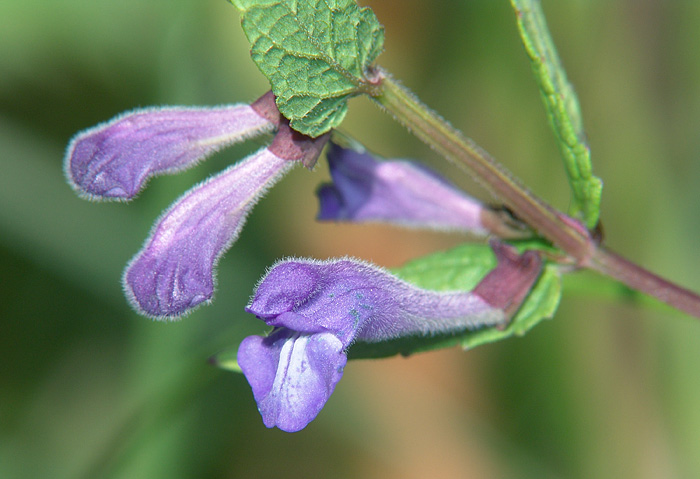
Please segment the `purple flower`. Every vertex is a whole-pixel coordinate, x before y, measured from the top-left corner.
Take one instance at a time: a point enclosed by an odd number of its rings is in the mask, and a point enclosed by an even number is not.
[[[182,108],[176,107],[140,109],[120,115],[109,121],[77,134],[69,144],[65,164],[66,174],[72,186],[82,195],[92,199],[131,199],[139,192],[150,177],[162,174],[177,172],[192,166],[216,151],[253,135],[272,130],[276,125],[259,114],[249,105],[232,105],[218,108]]]
[[[331,175],[333,182],[322,185],[317,191],[320,207],[317,219],[356,222],[381,222],[415,228],[427,228],[444,231],[459,231],[482,237],[492,233],[502,238],[519,238],[528,235],[523,225],[513,219],[508,213],[485,205],[461,191],[437,173],[420,164],[401,160],[379,161],[370,154],[340,147],[332,143],[327,155]]]
[[[145,315],[155,317],[167,317],[178,316],[199,304],[211,299],[214,289],[214,267],[219,258],[238,237],[248,213],[264,192],[292,167],[294,163],[278,157],[264,147],[258,152],[189,190],[168,209],[156,222],[142,249],[131,261],[124,273],[124,288],[135,309]]]
[[[217,261],[237,238],[249,212],[265,191],[297,162],[312,166],[327,140],[327,136],[311,139],[292,131],[276,109],[272,94],[268,93],[251,105],[239,105],[217,108],[171,108],[138,110],[118,117],[111,121],[80,133],[70,142],[65,161],[65,170],[69,181],[80,194],[92,199],[132,199],[151,176],[179,171],[191,166],[221,148],[255,134],[278,128],[272,144],[196,186],[179,198],[156,222],[142,249],[130,262],[123,277],[125,291],[135,309],[142,314],[156,318],[173,318],[212,298],[214,290],[214,270]]]
[[[378,161],[371,155],[332,145],[327,155],[333,183],[322,185],[317,192],[320,203],[319,220],[370,221],[389,222],[410,227],[428,227],[433,229],[466,231],[479,236],[486,236],[489,232],[480,219],[484,206],[478,201],[463,193],[437,174],[422,166],[406,161]]]
[[[504,325],[515,312],[538,276],[542,265],[539,255],[531,251],[519,255],[513,248],[500,243],[492,242],[499,264],[470,292],[438,292],[421,289],[399,279],[381,268],[353,259],[318,261],[301,259],[280,262],[270,270],[260,283],[246,310],[276,329],[268,337],[250,336],[242,342],[238,351],[238,362],[251,386],[265,425],[291,432],[301,430],[314,419],[328,399],[340,379],[347,360],[346,350],[354,341],[377,342],[404,336],[455,332],[485,326]]]

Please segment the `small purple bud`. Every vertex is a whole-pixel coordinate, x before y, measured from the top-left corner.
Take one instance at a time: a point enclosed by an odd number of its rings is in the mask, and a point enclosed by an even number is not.
[[[345,351],[354,341],[379,342],[403,336],[456,332],[486,326],[503,326],[515,312],[539,275],[541,263],[538,253],[529,252],[519,255],[512,247],[492,242],[499,263],[473,291],[443,292],[424,290],[403,281],[381,268],[353,259],[318,261],[304,259],[283,261],[274,266],[262,280],[246,310],[277,329],[268,338],[248,337],[241,345],[238,352],[238,361],[252,388],[266,427],[276,426],[289,432],[300,430],[316,417],[340,378],[346,359]]]
[[[178,200],[159,218],[140,252],[130,262],[124,274],[124,285],[127,295],[138,312],[156,318],[169,318],[179,316],[201,303],[211,299],[214,289],[214,268],[219,258],[237,238],[249,212],[265,191],[293,166],[293,162],[278,157],[265,148],[191,189]]]
[[[215,108],[198,108],[176,107],[140,109],[120,115],[109,121],[79,133],[71,141],[67,150],[64,167],[67,178],[76,191],[91,199],[131,199],[140,191],[150,177],[179,171],[189,167],[222,148],[252,136],[274,128],[275,124],[264,117],[251,106],[242,104]]]
[[[333,144],[327,153],[333,183],[324,185],[317,191],[320,203],[319,220],[353,221],[357,222],[368,221],[387,222],[409,227],[417,227],[448,231],[464,231],[479,236],[486,236],[489,232],[480,219],[485,208],[480,202],[460,191],[436,173],[422,166],[404,161],[378,161],[368,153],[362,153]]]

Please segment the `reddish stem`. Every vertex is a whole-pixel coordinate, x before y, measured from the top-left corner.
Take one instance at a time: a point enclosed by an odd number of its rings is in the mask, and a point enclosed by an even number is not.
[[[599,272],[610,276],[632,288],[638,290],[656,298],[661,301],[696,318],[700,318],[700,295],[668,281],[617,254],[599,245],[595,251],[588,264],[584,265]]]

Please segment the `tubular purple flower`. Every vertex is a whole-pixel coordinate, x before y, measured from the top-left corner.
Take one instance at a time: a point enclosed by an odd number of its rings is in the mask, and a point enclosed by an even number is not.
[[[286,120],[280,122],[277,134],[269,146],[188,191],[159,218],[144,246],[128,265],[123,277],[125,291],[135,309],[142,314],[156,318],[174,318],[211,299],[214,291],[214,270],[218,260],[237,238],[249,212],[263,194],[297,162],[312,166],[328,139],[328,135],[312,139],[294,132]]]
[[[122,277],[127,297],[138,312],[156,318],[174,318],[211,299],[214,291],[214,269],[219,258],[237,238],[249,212],[262,195],[296,162],[312,167],[328,139],[328,135],[313,139],[292,131],[287,120],[279,115],[272,92],[268,92],[252,104],[213,108],[168,108],[136,110],[78,134],[69,144],[64,165],[69,182],[81,195],[94,199],[131,199],[151,176],[178,171],[188,167],[221,148],[248,137],[277,127],[277,133],[269,146],[188,191],[158,219],[141,251],[131,260]]]
[[[500,243],[492,242],[499,264],[470,292],[438,292],[421,289],[399,279],[381,268],[353,259],[318,261],[304,259],[283,261],[274,266],[262,280],[246,310],[276,329],[267,337],[250,336],[242,342],[238,351],[238,362],[251,386],[265,425],[292,432],[302,429],[316,417],[340,379],[347,360],[346,350],[354,341],[377,342],[404,336],[455,332],[486,326],[504,325],[513,315],[539,275],[541,260],[538,253],[530,251],[520,255],[512,248]]]
[[[450,231],[464,231],[477,236],[485,236],[490,232],[482,220],[484,206],[478,201],[462,192],[436,173],[423,166],[405,161],[377,161],[373,156],[332,144],[327,155],[333,183],[322,185],[317,192],[320,203],[319,220],[353,221],[358,222],[369,221],[388,222],[404,226]]]
[[[263,194],[270,187],[293,166],[293,162],[278,157],[264,148],[251,156],[191,189],[172,205],[157,221],[143,248],[128,265],[124,274],[124,286],[127,296],[137,311],[151,317],[176,317],[196,306],[211,299],[214,289],[214,268],[219,258],[238,237],[248,213]]]
[[[71,185],[80,194],[91,199],[127,200],[133,198],[142,188],[150,177],[162,174],[178,172],[189,167],[222,148],[250,137],[273,129],[276,124],[250,105],[240,104],[214,108],[198,108],[176,107],[139,109],[120,115],[109,121],[79,133],[69,143],[64,164],[65,173]]]

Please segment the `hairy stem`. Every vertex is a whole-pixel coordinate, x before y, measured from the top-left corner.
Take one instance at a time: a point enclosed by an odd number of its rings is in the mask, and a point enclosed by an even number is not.
[[[695,317],[700,318],[700,296],[665,280],[612,252],[596,244],[588,231],[577,221],[556,210],[531,192],[526,187],[485,151],[416,98],[412,93],[392,79],[384,70],[376,69],[374,82],[379,92],[371,97],[423,141],[443,156],[468,172],[508,206],[518,218],[526,223],[546,239],[566,253],[580,265],[610,276],[632,288],[643,292]]]
[[[594,244],[587,231],[573,220],[560,213],[533,194],[485,151],[422,103],[411,93],[381,70],[377,70],[378,80],[381,85],[380,93],[373,98],[423,141],[443,156],[457,165],[466,169],[507,206],[522,220],[554,244],[580,262],[586,261],[592,255]]]

